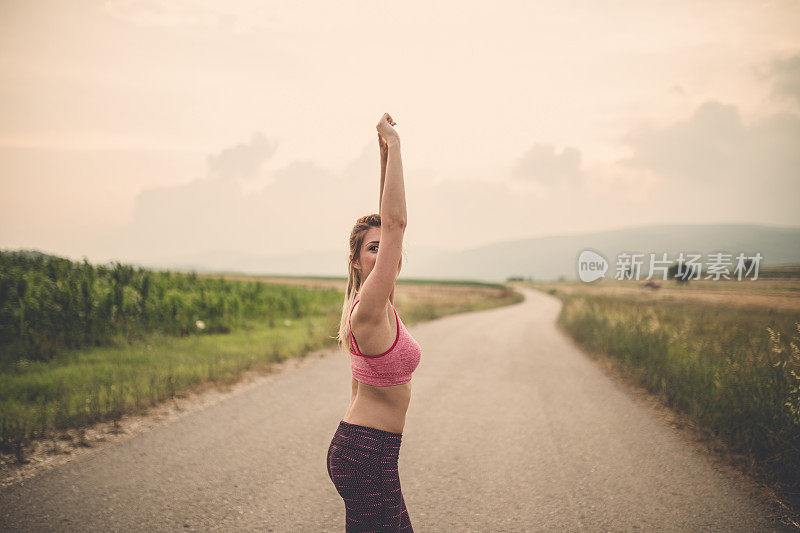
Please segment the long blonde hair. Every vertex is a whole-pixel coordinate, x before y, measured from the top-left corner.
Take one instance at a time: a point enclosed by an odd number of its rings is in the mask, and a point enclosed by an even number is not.
[[[352,259],[348,259],[348,280],[343,305],[337,340],[339,347],[343,349],[346,345],[349,352],[350,340],[350,329],[349,318],[351,309],[358,293],[364,281],[355,266],[355,262],[360,258],[360,251],[367,232],[373,227],[381,227],[381,219],[380,214],[369,214],[358,219],[351,231],[349,239],[349,252],[353,255]]]

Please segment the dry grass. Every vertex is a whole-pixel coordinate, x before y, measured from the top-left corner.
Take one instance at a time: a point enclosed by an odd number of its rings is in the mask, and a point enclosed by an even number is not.
[[[520,282],[512,285],[532,287],[554,295],[564,303],[557,323],[583,348],[611,366],[630,384],[647,390],[653,398],[704,433],[725,444],[729,457],[744,458],[731,463],[750,465],[743,472],[770,487],[780,502],[796,516],[800,514],[800,454],[796,444],[800,435],[800,352],[800,279],[765,279],[750,281],[692,281],[684,285],[663,281],[659,289],[646,288],[643,280],[583,282]]]
[[[678,301],[694,301],[747,308],[753,307],[800,312],[800,279],[765,279],[734,281],[723,280],[691,281],[687,284],[680,285],[672,281],[660,281],[661,288],[655,289],[647,288],[642,280],[627,280],[623,281],[602,279],[591,283],[577,281],[561,282],[536,282],[514,283],[547,291],[553,289],[568,294],[605,295],[634,298],[638,301],[656,302],[665,300]]]

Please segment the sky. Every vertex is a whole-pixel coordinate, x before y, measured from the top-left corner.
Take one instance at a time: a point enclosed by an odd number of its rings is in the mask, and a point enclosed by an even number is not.
[[[800,3],[787,1],[425,2],[312,2],[128,0],[51,2],[0,0],[0,249],[26,248],[95,261],[167,261],[210,253],[231,252],[261,255],[340,249],[345,259],[348,235],[357,217],[378,211],[379,161],[376,124],[384,112],[390,113],[400,134],[408,216],[405,245],[409,255],[417,247],[458,250],[500,241],[656,224],[728,222],[798,226],[800,217]]]

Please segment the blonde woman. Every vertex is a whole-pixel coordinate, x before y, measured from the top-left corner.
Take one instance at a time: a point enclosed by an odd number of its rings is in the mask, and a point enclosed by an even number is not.
[[[389,114],[383,114],[377,126],[381,158],[379,213],[360,217],[351,231],[348,281],[338,339],[342,346],[347,342],[351,357],[352,393],[349,408],[340,422],[329,447],[327,461],[328,473],[346,507],[346,532],[393,531],[414,532],[402,494],[398,469],[398,460],[402,434],[411,394],[411,377],[421,358],[420,346],[407,330],[394,307],[395,282],[402,266],[402,244],[407,218],[399,136],[394,128],[396,124]]]

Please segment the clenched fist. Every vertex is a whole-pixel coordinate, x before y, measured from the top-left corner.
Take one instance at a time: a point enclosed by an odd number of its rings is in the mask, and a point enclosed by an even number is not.
[[[384,143],[399,141],[399,136],[394,128],[396,123],[388,113],[384,113],[376,127],[381,142],[381,146],[383,149]]]

